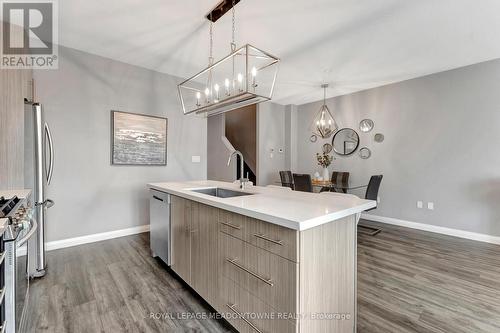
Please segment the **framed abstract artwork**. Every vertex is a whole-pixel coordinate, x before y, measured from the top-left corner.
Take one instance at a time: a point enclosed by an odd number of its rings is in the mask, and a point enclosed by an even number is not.
[[[157,166],[163,166],[167,164],[167,128],[168,122],[167,118],[154,116],[117,111],[111,110],[111,165],[134,165]]]

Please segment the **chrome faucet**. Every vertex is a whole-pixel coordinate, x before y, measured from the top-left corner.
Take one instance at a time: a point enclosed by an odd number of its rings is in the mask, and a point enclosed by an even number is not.
[[[237,150],[234,150],[229,157],[227,164],[227,166],[229,166],[231,162],[232,157],[235,155],[239,156],[240,158],[240,180],[239,178],[240,184],[240,189],[244,189],[245,188],[245,184],[248,182],[248,178],[245,178],[244,175],[244,160],[243,156],[241,152]]]

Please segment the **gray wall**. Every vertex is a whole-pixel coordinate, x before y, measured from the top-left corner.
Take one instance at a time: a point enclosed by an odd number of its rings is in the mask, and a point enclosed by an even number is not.
[[[207,128],[207,179],[232,182],[236,179],[236,164],[235,157],[233,157],[230,166],[227,166],[228,157],[231,152],[223,142],[222,137],[225,136],[225,114],[221,114],[219,115],[208,117]]]
[[[286,162],[285,149],[286,144],[285,139],[285,114],[286,116],[285,106],[269,102],[257,104],[257,185],[265,186],[279,181],[279,176],[278,171],[285,169]],[[236,174],[236,170],[233,164],[228,168],[226,164],[229,151],[222,142],[221,138],[224,134],[224,114],[208,118],[208,171],[207,175],[208,179],[226,181],[234,181]],[[270,149],[275,149],[271,158]],[[280,148],[284,150],[281,154],[279,151]],[[289,119],[290,124],[293,121]]]
[[[285,134],[285,106],[269,102],[258,104],[257,123],[257,146],[258,150],[257,163],[257,184],[263,186],[271,184],[279,180],[279,170],[284,170],[286,162],[285,157],[285,147],[286,143]],[[279,149],[283,149],[283,152],[279,153]],[[274,152],[271,157],[271,148]]]
[[[298,137],[297,139],[298,126],[297,122],[298,118],[298,109],[297,105],[286,105],[285,108],[285,170],[297,170],[298,161],[297,160],[297,149]]]
[[[353,183],[366,183],[372,174],[384,174],[380,193],[381,201],[379,208],[369,213],[383,216],[492,235],[500,236],[500,156],[499,152],[500,134],[498,127],[500,123],[500,59],[361,92],[328,100],[327,104],[342,127],[358,128],[359,120],[370,117],[375,123],[375,129],[369,134],[360,133],[362,146],[368,146],[372,151],[372,158],[363,161],[356,155],[346,158],[337,157],[330,169],[350,171]],[[322,103],[318,102],[299,106],[298,117],[298,171],[312,173],[318,169],[315,160],[315,153],[321,151],[321,146],[327,140],[320,140],[315,144],[309,143],[308,124]],[[435,210],[416,209],[416,200],[435,202]],[[372,136],[378,132],[383,133],[386,140],[382,143],[375,143]]]
[[[179,102],[176,88],[179,78],[159,73],[64,47],[59,47],[59,70],[40,70],[35,72],[38,99],[44,106],[46,120],[51,126],[55,143],[55,165],[53,181],[47,195],[57,203],[48,213],[47,236],[48,241],[128,228],[149,223],[147,182],[198,179],[206,179],[206,119],[183,116]],[[110,166],[110,109],[168,117],[168,156],[167,167]],[[201,155],[201,163],[191,163],[191,155]]]

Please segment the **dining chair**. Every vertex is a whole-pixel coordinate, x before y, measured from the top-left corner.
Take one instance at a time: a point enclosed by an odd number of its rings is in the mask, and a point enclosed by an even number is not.
[[[371,176],[365,195],[365,199],[372,200],[378,200],[378,194],[383,175],[375,175]],[[382,232],[380,228],[371,227],[358,224],[358,229],[361,230],[362,232],[371,236],[374,236],[380,232]],[[366,210],[369,211],[376,209],[376,207],[373,208]],[[363,232],[362,230],[367,230]]]
[[[275,188],[285,190],[292,191],[292,188],[285,186],[272,185],[268,185],[265,187],[271,188]]]
[[[294,172],[293,177],[294,189],[297,191],[309,192],[313,192],[312,180],[310,175],[308,174],[295,174]]]
[[[345,186],[349,185],[348,184],[349,176],[349,172],[338,172],[334,171],[333,173],[332,171],[331,179],[330,179],[333,184],[337,184]],[[336,188],[329,186],[331,187],[322,187],[320,191],[320,192],[324,192],[328,191],[333,192],[340,192],[347,193],[347,189],[334,189]]]
[[[281,182],[282,186],[291,188],[293,191],[294,187],[294,183],[293,176],[291,171],[279,171]]]

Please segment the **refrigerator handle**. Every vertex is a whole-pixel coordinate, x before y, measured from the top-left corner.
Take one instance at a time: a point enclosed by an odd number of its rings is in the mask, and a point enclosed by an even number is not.
[[[45,123],[44,126],[49,148],[49,165],[48,170],[46,173],[47,186],[48,184],[49,186],[52,178],[54,162],[54,157],[53,142],[51,132],[49,127],[47,123]]]

